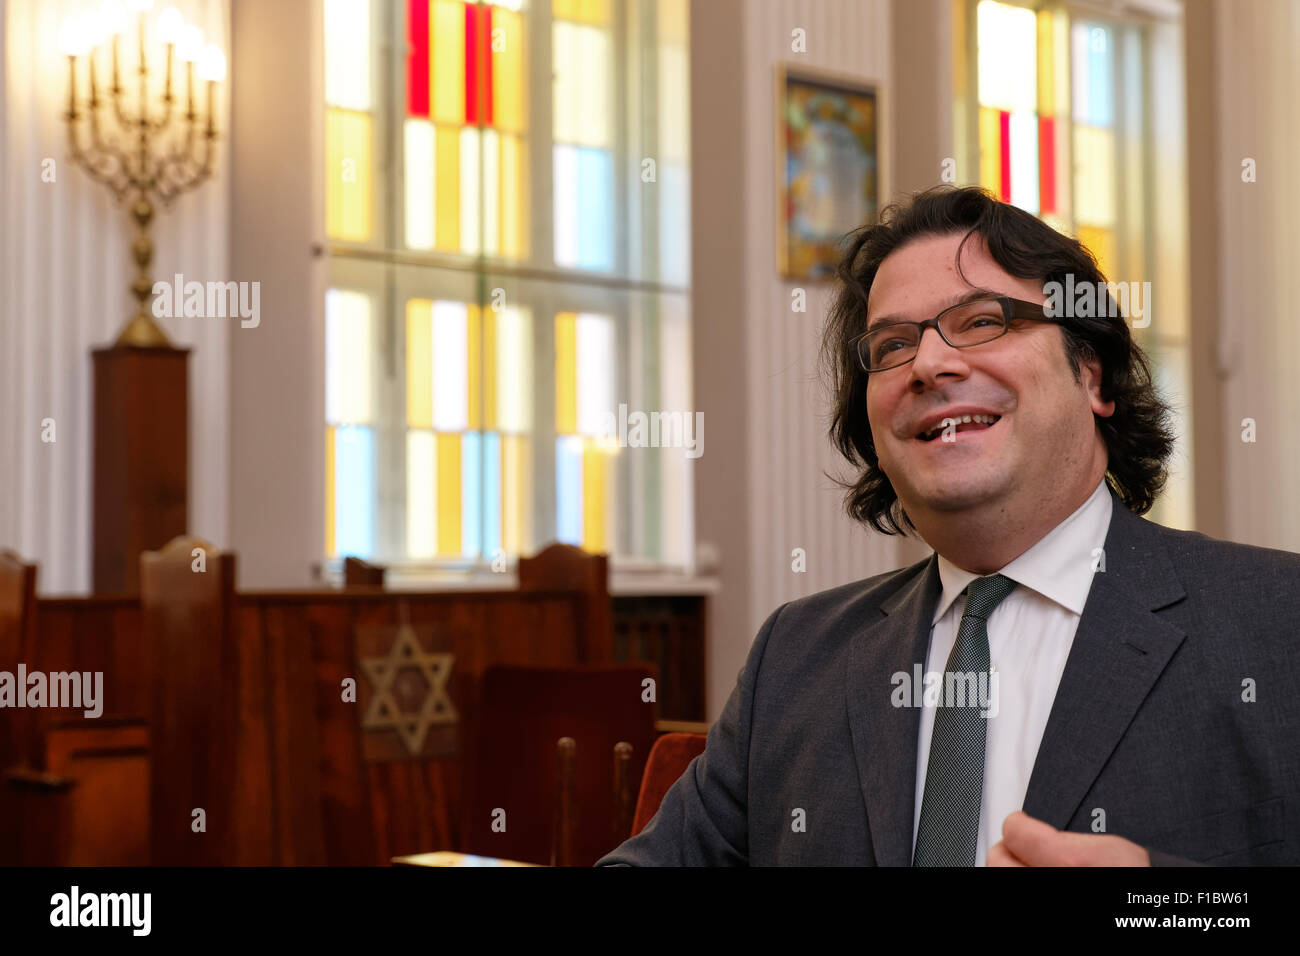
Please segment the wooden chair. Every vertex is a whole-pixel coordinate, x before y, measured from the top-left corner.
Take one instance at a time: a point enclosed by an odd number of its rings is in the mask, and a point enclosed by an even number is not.
[[[660,737],[654,744],[650,752],[643,775],[635,813],[629,836],[635,836],[648,824],[658,810],[667,791],[682,775],[694,759],[705,750],[706,736],[701,734],[669,733]]]
[[[0,670],[15,673],[19,662],[28,662],[33,649],[36,605],[35,596],[37,565],[24,563],[18,555],[8,550],[0,550]],[[5,712],[0,722],[0,770],[30,763],[32,755],[28,753],[27,716],[31,713],[23,708]]]
[[[579,627],[583,642],[583,659],[595,663],[613,663],[613,624],[611,603],[608,591],[608,557],[603,554],[590,554],[572,545],[553,543],[533,557],[520,557],[518,564],[519,590],[525,592],[538,591],[578,592],[584,595],[580,613]]]
[[[578,823],[579,809],[576,795],[577,767],[576,741],[570,737],[562,737],[556,745],[557,765],[556,807],[550,866],[577,866],[573,842]],[[627,741],[619,741],[614,747],[613,827],[610,843],[612,849],[628,837],[633,817],[634,806],[632,765],[634,749]]]
[[[67,862],[71,832],[72,780],[44,772],[42,757],[34,746],[37,713],[26,709],[12,709],[0,716],[0,865],[61,865]],[[13,551],[0,549],[0,669],[16,675],[18,663],[32,663],[35,646],[37,565],[23,562]]]
[[[149,727],[150,775],[150,855],[153,865],[226,865],[235,863],[236,773],[236,735],[238,722],[234,554],[223,553],[201,539],[183,536],[174,539],[158,551],[141,554],[140,593],[145,645],[151,660],[152,688]],[[195,810],[203,810],[206,832],[194,832]]]
[[[374,564],[352,556],[347,556],[344,560],[344,587],[348,589],[361,588],[383,588],[386,569],[384,565]]]
[[[484,672],[479,696],[481,706],[476,743],[468,757],[467,795],[463,805],[463,852],[526,862],[589,866],[616,845],[616,800],[611,799],[610,782],[618,765],[610,760],[619,742],[632,747],[622,774],[639,780],[654,739],[655,704],[642,701],[644,679],[658,677],[652,665],[637,664],[612,667],[542,668],[494,666]]]

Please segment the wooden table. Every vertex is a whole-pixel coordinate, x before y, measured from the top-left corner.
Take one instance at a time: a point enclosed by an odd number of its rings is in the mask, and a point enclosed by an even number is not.
[[[440,851],[413,855],[392,857],[392,864],[400,866],[435,867],[535,867],[537,864],[445,851]]]

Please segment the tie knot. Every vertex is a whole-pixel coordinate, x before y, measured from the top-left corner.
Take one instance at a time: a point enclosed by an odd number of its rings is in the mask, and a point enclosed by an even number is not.
[[[1001,574],[976,578],[969,583],[966,590],[968,595],[964,616],[976,617],[986,619],[996,607],[1016,587],[1016,582]]]

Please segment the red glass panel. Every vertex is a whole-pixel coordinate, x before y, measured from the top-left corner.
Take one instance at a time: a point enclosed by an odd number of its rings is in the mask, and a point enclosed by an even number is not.
[[[408,37],[407,92],[408,114],[412,116],[429,117],[429,0],[408,0]]]
[[[1010,141],[1010,112],[1005,110],[1000,112],[1001,177],[1001,194],[999,198],[1004,202],[1009,202],[1011,194],[1011,182],[1010,159],[1011,154]]]
[[[1040,170],[1039,175],[1041,213],[1057,213],[1056,184],[1055,128],[1054,118],[1045,116],[1039,119],[1040,144],[1039,149]]]
[[[473,124],[478,123],[479,64],[480,60],[479,53],[480,46],[477,29],[479,17],[477,3],[466,3],[464,7],[465,11],[465,52],[464,56],[465,70],[465,113],[466,123]]]
[[[465,7],[465,75],[466,123],[491,125],[493,121],[492,108],[491,6],[485,4],[467,3]]]

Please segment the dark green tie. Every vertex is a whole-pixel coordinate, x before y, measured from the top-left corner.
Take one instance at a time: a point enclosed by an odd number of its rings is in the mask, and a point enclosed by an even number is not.
[[[935,716],[912,866],[973,866],[975,862],[983,786],[987,719],[982,715],[978,693],[965,701],[966,706],[949,706],[953,701],[941,699]],[[968,675],[989,674],[990,658],[986,622],[993,610],[1016,586],[1014,581],[1000,574],[972,579],[965,592],[968,596],[955,644],[946,664],[943,688],[952,686],[947,674]]]

